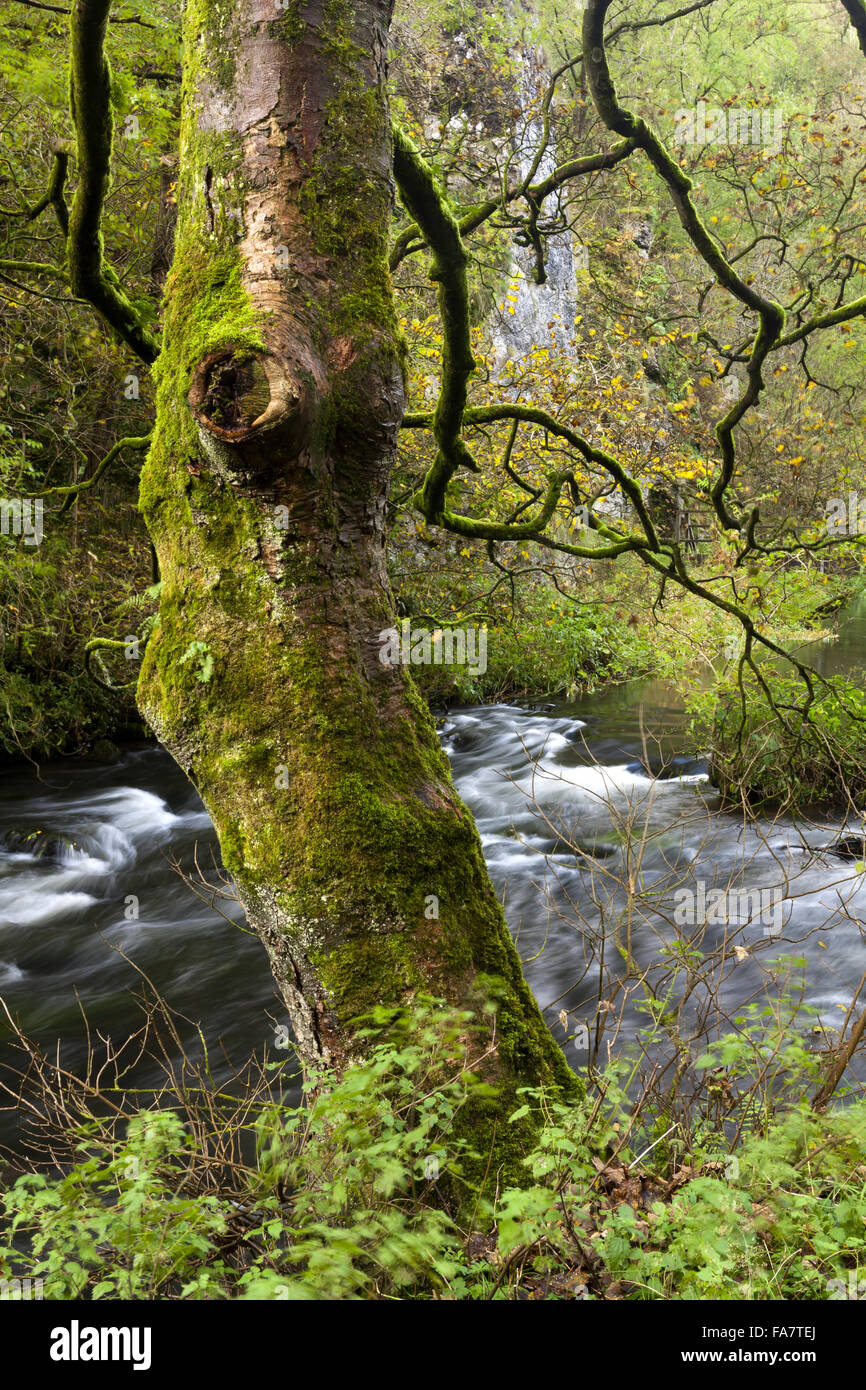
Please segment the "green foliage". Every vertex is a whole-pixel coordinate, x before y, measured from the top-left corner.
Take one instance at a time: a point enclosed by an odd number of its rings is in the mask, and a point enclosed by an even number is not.
[[[762,663],[759,676],[747,667],[740,682],[730,675],[722,688],[713,737],[712,776],[726,800],[737,801],[744,797],[753,805],[772,803],[784,806],[859,806],[866,795],[866,697],[861,684],[838,677],[828,684],[816,684],[814,701],[808,703],[804,686],[795,673],[782,674]]]
[[[465,666],[413,665],[412,676],[431,704],[488,700],[516,694],[541,694],[592,690],[605,681],[617,681],[652,671],[657,657],[647,630],[629,622],[627,613],[610,605],[591,606],[571,603],[546,583],[536,583],[521,592],[511,612],[497,605],[498,611],[481,619],[487,629],[487,667],[483,673],[474,673]],[[473,594],[478,576],[471,576],[461,596],[464,607],[449,616],[455,626],[478,619],[477,610],[484,601]],[[436,629],[442,625],[437,613],[420,610],[411,619],[412,627]],[[404,597],[413,607],[421,602],[407,593]],[[459,590],[452,573],[450,588],[452,596]],[[428,586],[424,596],[429,600],[434,594]]]
[[[866,1266],[866,1239],[863,1217],[866,1206],[866,1175],[862,1163],[866,1126],[866,1106],[862,1102],[827,1116],[817,1116],[804,1104],[775,1120],[764,1134],[749,1135],[718,1175],[692,1178],[666,1203],[658,1201],[640,1215],[624,1203],[611,1215],[604,1228],[604,1258],[612,1274],[634,1285],[635,1296],[711,1300],[826,1299],[840,1297]]]
[[[470,1091],[482,1086],[467,1069],[466,1034],[471,1015],[452,1013],[421,999],[415,1012],[374,1011],[360,1037],[386,1039],[375,1043],[364,1061],[349,1069],[338,1086],[327,1089],[324,1075],[310,1075],[304,1088],[312,1099],[309,1111],[270,1112],[259,1121],[259,1181],[263,1192],[292,1189],[292,1243],[278,1270],[255,1269],[243,1280],[244,1297],[352,1298],[444,1288],[460,1267],[457,1229],[436,1203],[436,1187],[454,1190],[461,1184],[462,1159],[468,1155],[468,1144],[450,1133]]]
[[[26,1261],[29,1276],[45,1278],[47,1298],[76,1298],[86,1289],[92,1298],[227,1297],[298,1299],[398,1296],[444,1288],[461,1263],[457,1229],[431,1196],[436,1185],[458,1185],[466,1145],[450,1133],[469,1091],[480,1086],[466,1065],[470,1015],[452,1013],[431,1000],[419,1000],[414,1015],[378,1009],[361,1033],[372,1041],[371,1052],[338,1082],[321,1074],[307,1078],[308,1108],[267,1110],[257,1121],[258,1158],[245,1203],[183,1191],[189,1138],[176,1114],[156,1111],[133,1116],[124,1139],[112,1141],[90,1124],[79,1143],[82,1161],[60,1181],[27,1173],[4,1196],[8,1238],[26,1233],[32,1245]],[[24,1258],[8,1244],[0,1246],[0,1272],[15,1270]],[[227,1259],[223,1250],[240,1247],[243,1257]]]
[[[116,736],[128,730],[142,733],[130,695],[107,693],[84,673],[84,648],[90,638],[112,624],[119,594],[135,581],[145,563],[142,544],[122,534],[91,536],[91,523],[99,508],[89,499],[88,508],[70,527],[57,522],[56,513],[45,506],[44,535],[39,546],[24,545],[22,537],[0,536],[0,718],[0,754],[6,758],[45,757],[84,752],[99,738]]]
[[[22,1175],[4,1199],[10,1239],[26,1231],[30,1242],[29,1268],[31,1277],[44,1279],[47,1298],[76,1300],[86,1294],[95,1299],[148,1299],[163,1296],[183,1279],[182,1296],[205,1297],[217,1274],[205,1265],[206,1279],[201,1279],[199,1266],[217,1254],[217,1238],[226,1228],[226,1218],[217,1198],[204,1193],[193,1199],[174,1190],[183,1170],[183,1156],[191,1141],[177,1115],[170,1112],[152,1112],[131,1117],[125,1141],[112,1148],[93,1134],[81,1136],[81,1162],[62,1178],[52,1182],[39,1172]],[[18,1257],[12,1246],[0,1248],[0,1268]],[[195,1269],[197,1278],[188,1286],[184,1276]]]
[[[214,661],[208,643],[200,641],[193,641],[187,648],[183,654],[178,659],[178,664],[183,665],[190,661],[195,661],[198,667],[196,676],[197,680],[205,684],[210,682],[213,673]]]
[[[759,1300],[848,1298],[866,1264],[866,1102],[856,1101],[825,1115],[813,1112],[802,1092],[813,1083],[818,1064],[803,1046],[799,1010],[747,1011],[696,1065],[711,1077],[746,1078],[757,1054],[773,1074],[786,1073],[788,1088],[749,1123],[706,1128],[686,1155],[651,1144],[652,1121],[629,1093],[629,1064],[611,1062],[595,1079],[596,1092],[566,1104],[525,1089],[511,1123],[540,1108],[544,1118],[537,1144],[525,1159],[529,1185],[503,1189],[493,1208],[479,1207],[470,1230],[452,1216],[469,1146],[454,1138],[455,1120],[478,1082],[470,1071],[472,1018],[423,997],[411,1011],[376,1010],[362,1031],[370,1051],[339,1079],[323,1073],[307,1078],[306,1106],[245,1109],[244,1134],[256,1140],[256,1161],[244,1171],[243,1183],[193,1180],[191,1132],[171,1110],[133,1113],[122,1139],[109,1124],[91,1120],[77,1132],[78,1161],[61,1177],[27,1172],[0,1199],[0,1276],[43,1278],[46,1298],[351,1300],[355,1299],[512,1299],[520,1286],[542,1297],[603,1297],[614,1280],[620,1298]]]

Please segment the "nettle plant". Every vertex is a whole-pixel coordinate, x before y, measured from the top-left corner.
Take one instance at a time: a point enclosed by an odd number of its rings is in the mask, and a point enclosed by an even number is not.
[[[243,1124],[258,1153],[246,1170],[243,1188],[199,1178],[196,1149],[201,1132],[170,1109],[132,1114],[122,1138],[108,1121],[88,1118],[72,1136],[75,1161],[61,1178],[26,1172],[3,1196],[0,1274],[44,1278],[47,1298],[353,1298],[445,1290],[463,1265],[459,1228],[443,1210],[439,1193],[446,1190],[455,1209],[467,1188],[463,1174],[480,1156],[452,1132],[456,1116],[470,1096],[494,1094],[467,1066],[467,1040],[473,1031],[470,1016],[422,998],[414,1011],[375,1010],[362,1031],[372,1041],[368,1056],[338,1079],[321,1073],[307,1076],[305,1105],[256,1104]]]
[[[425,997],[412,1010],[380,1010],[362,1022],[370,1049],[338,1079],[323,1073],[308,1078],[305,1105],[239,1101],[233,1121],[246,1137],[246,1159],[224,1168],[201,1166],[202,1135],[218,1126],[213,1097],[192,1084],[175,1097],[175,1108],[134,1112],[120,1137],[116,1123],[89,1117],[69,1137],[75,1157],[61,1176],[34,1171],[21,1176],[0,1198],[0,1277],[42,1279],[46,1299],[498,1299],[519,1297],[612,1298],[839,1298],[865,1269],[866,1105],[857,1101],[826,1115],[802,1098],[818,1068],[802,1041],[803,1022],[797,1010],[746,1011],[697,1064],[706,1081],[694,1094],[689,1148],[665,1142],[664,1096],[635,1090],[638,1061],[624,1057],[589,1073],[585,1097],[568,1105],[540,1089],[526,1088],[505,1127],[519,1136],[522,1106],[541,1114],[538,1143],[522,1155],[526,1184],[502,1188],[490,1205],[476,1202],[471,1181],[473,1164],[490,1159],[455,1134],[455,1118],[469,1100],[491,1099],[490,1089],[467,1064],[474,1022],[466,1013]],[[722,1071],[729,1090],[752,1090],[756,1055],[770,1081],[746,1122],[710,1124]]]
[[[214,1259],[227,1225],[222,1203],[215,1195],[184,1196],[180,1193],[185,1155],[193,1141],[176,1113],[155,1111],[131,1116],[125,1140],[108,1144],[97,1126],[83,1127],[77,1147],[80,1160],[62,1178],[53,1180],[42,1173],[25,1173],[3,1197],[7,1244],[0,1246],[0,1267],[6,1273],[26,1258],[32,1277],[43,1278],[46,1298],[70,1301],[86,1296],[96,1299],[147,1299],[164,1297],[177,1287],[184,1297],[194,1293],[186,1278],[202,1261]],[[25,1256],[11,1242],[25,1237],[30,1252]]]

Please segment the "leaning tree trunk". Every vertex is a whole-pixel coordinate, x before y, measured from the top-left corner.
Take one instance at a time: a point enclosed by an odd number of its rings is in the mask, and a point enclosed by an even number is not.
[[[141,491],[142,508],[159,557],[162,579],[159,620],[144,657],[138,696],[147,720],[201,793],[251,924],[265,943],[304,1059],[341,1067],[354,1052],[352,1020],[375,1004],[399,1005],[424,990],[477,1010],[490,990],[498,997],[496,1058],[486,1074],[501,1083],[500,1113],[519,1085],[553,1082],[568,1089],[573,1079],[530,994],[484,865],[475,825],[456,795],[429,713],[403,667],[382,665],[378,635],[395,621],[385,566],[386,497],[403,402],[400,344],[385,256],[392,197],[392,150],[385,82],[388,0],[313,0],[280,10],[274,0],[188,0],[176,247],[165,295],[163,349],[157,364],[158,419]]]

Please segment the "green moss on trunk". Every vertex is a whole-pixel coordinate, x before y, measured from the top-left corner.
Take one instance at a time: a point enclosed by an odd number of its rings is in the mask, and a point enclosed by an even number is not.
[[[157,367],[157,428],[142,480],[141,504],[158,552],[163,580],[159,621],[147,648],[139,686],[140,705],[154,729],[198,788],[217,828],[224,859],[253,925],[266,945],[304,1058],[343,1065],[361,1046],[352,1020],[377,1005],[400,1006],[422,991],[482,1011],[495,999],[482,1071],[502,1092],[466,1117],[490,1171],[520,1181],[519,1150],[532,1141],[532,1123],[505,1124],[520,1085],[549,1084],[567,1093],[576,1083],[534,1004],[485,869],[477,830],[455,792],[428,710],[404,669],[379,661],[379,634],[394,621],[384,553],[387,486],[402,409],[401,351],[385,257],[392,194],[384,61],[387,4],[296,6],[281,22],[254,23],[242,2],[228,12],[214,0],[188,5],[177,251],[166,289],[164,345]],[[253,363],[272,397],[259,419],[228,430],[202,407],[208,392],[193,392],[218,357],[227,383],[232,362]],[[215,35],[235,53],[232,73],[216,58]],[[207,680],[191,652],[207,654]]]

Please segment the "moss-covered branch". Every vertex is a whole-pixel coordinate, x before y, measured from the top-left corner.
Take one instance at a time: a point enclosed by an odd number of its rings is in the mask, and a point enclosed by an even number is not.
[[[544,532],[555,511],[565,483],[572,478],[571,469],[552,475],[537,512],[530,521],[483,522],[450,511],[446,506],[447,487],[459,466],[477,467],[462,435],[464,427],[508,420],[538,425],[570,445],[587,460],[605,469],[632,503],[645,533],[642,537],[625,537],[596,521],[592,524],[613,542],[607,553],[613,555],[644,547],[662,550],[639,487],[618,461],[543,410],[521,404],[468,408],[468,382],[475,365],[471,350],[466,257],[459,226],[430,169],[408,137],[395,126],[395,176],[402,200],[433,251],[429,276],[437,284],[443,336],[440,396],[434,412],[409,414],[403,420],[404,428],[430,428],[438,445],[435,459],[413,501],[428,521],[463,535],[494,541],[533,539],[575,555],[602,558],[598,551],[544,538]]]
[[[44,263],[23,261],[3,258],[0,262],[0,281],[11,286],[17,290],[49,302],[76,303],[76,299],[66,296],[55,295],[15,278],[15,274],[33,275],[40,279],[44,278],[60,280],[65,285],[69,285],[69,275],[63,268]]]
[[[113,131],[110,68],[104,51],[110,0],[75,0],[71,22],[70,100],[77,141],[78,182],[69,223],[68,260],[72,292],[92,305],[121,338],[146,364],[154,362],[159,351],[157,342],[144,325],[140,315],[123,290],[115,272],[104,263],[101,218],[109,186]]]
[[[61,515],[81,493],[93,488],[102,478],[122,451],[127,448],[142,449],[149,447],[152,436],[148,434],[143,436],[133,436],[125,437],[117,441],[99,463],[93,474],[85,480],[74,484],[47,488],[34,495],[47,496],[62,496],[64,500],[60,510]]]
[[[94,661],[98,662],[107,675],[108,673],[99,655],[102,650],[119,651],[127,652],[128,642],[102,638],[93,638],[85,646],[84,666],[87,673],[94,682],[102,688],[114,694],[121,690],[134,688],[138,684],[136,680],[119,684],[114,684],[107,680],[103,680],[93,669]]]
[[[530,184],[525,180],[511,186],[503,193],[479,203],[467,210],[457,224],[462,238],[466,239],[493,216],[521,197],[526,197],[540,205],[546,198],[569,182],[592,173],[613,168],[627,158],[636,148],[635,141],[627,140],[615,146],[613,150],[574,158],[563,162],[535,184]],[[401,231],[394,244],[390,258],[390,267],[393,272],[406,256],[422,249],[427,245],[423,232],[416,221]]]
[[[432,415],[405,417],[404,426],[431,428],[438,447],[434,461],[414,502],[429,522],[441,524],[460,534],[492,540],[539,539],[551,519],[570,471],[553,476],[535,518],[524,522],[483,522],[448,511],[446,504],[447,487],[459,466],[477,467],[462,436],[463,426],[509,419],[537,424],[571,444],[586,458],[607,469],[634,505],[645,532],[644,538],[615,538],[612,555],[642,545],[661,548],[638,486],[615,460],[543,411],[517,405],[471,409],[467,408],[468,380],[476,366],[471,351],[466,256],[459,227],[443,193],[437,188],[433,173],[411,141],[395,127],[395,176],[402,200],[432,249],[430,278],[436,282],[443,330],[442,374],[439,399]],[[556,546],[577,555],[594,554],[590,549],[560,543]]]
[[[440,448],[423,484],[411,499],[428,521],[459,535],[492,543],[529,540],[546,549],[596,561],[634,552],[649,568],[737,620],[744,630],[745,646],[738,671],[741,688],[746,669],[752,672],[774,713],[784,721],[789,713],[779,707],[752,652],[756,645],[792,664],[805,685],[806,695],[795,717],[806,720],[815,698],[815,685],[825,680],[761,632],[750,613],[739,603],[726,599],[689,574],[679,543],[661,544],[637,483],[618,460],[541,408],[508,401],[483,407],[467,404],[468,373],[462,351],[469,348],[469,320],[465,265],[459,228],[430,171],[412,144],[396,131],[397,155],[396,178],[404,201],[434,252],[432,278],[438,281],[444,336],[441,398],[434,412],[409,412],[403,418],[403,428],[432,430]],[[593,547],[567,542],[546,533],[566,484],[574,482],[571,469],[550,474],[545,492],[536,492],[526,505],[538,507],[531,519],[498,522],[470,517],[450,510],[446,503],[447,486],[463,457],[462,429],[507,421],[513,422],[504,461],[507,467],[520,423],[534,425],[567,444],[588,463],[605,471],[632,505],[644,534],[625,534],[596,517],[589,517],[589,527],[608,544]],[[765,313],[767,342],[754,349],[762,361],[772,347],[778,347],[778,317],[771,302],[759,300]],[[739,560],[755,548],[756,511],[752,513],[744,529],[744,544]],[[725,261],[725,277],[739,283],[737,275]],[[686,193],[683,210],[697,218]],[[463,374],[454,371],[454,361],[463,362]],[[669,158],[658,141],[658,158]]]
[[[457,468],[463,465],[476,472],[477,466],[462,438],[463,419],[467,401],[468,381],[476,366],[471,347],[468,284],[466,271],[467,259],[458,224],[444,197],[437,189],[432,171],[413,143],[399,128],[394,128],[394,173],[402,201],[422,231],[432,251],[429,275],[436,285],[443,330],[442,374],[439,398],[432,420],[432,427],[438,448],[437,456],[424,484],[425,505],[431,516],[438,516],[444,509],[447,485]]]
[[[68,173],[69,155],[65,149],[57,149],[54,153],[51,172],[46,190],[43,196],[28,213],[27,222],[35,221],[48,207],[53,207],[62,233],[66,238],[69,230],[69,218],[64,189]]]
[[[841,0],[842,5],[848,14],[850,22],[856,32],[861,50],[866,57],[866,7],[861,0]]]
[[[629,550],[650,549],[661,553],[663,549],[657,535],[638,484],[613,456],[589,443],[584,437],[542,409],[517,403],[502,403],[490,406],[466,407],[463,417],[463,426],[479,426],[508,420],[535,425],[567,443],[588,462],[600,467],[609,474],[632,504],[643,528],[644,535],[625,537],[595,518],[590,521],[590,527],[615,541],[610,556]],[[551,518],[564,484],[572,474],[567,470],[556,475],[534,520],[518,524],[481,522],[444,510],[439,518],[428,516],[425,509],[430,499],[425,485],[413,500],[430,522],[436,521],[463,535],[495,540],[532,539],[551,548],[575,555],[591,558],[608,558],[608,553],[544,537],[543,532]],[[419,412],[405,415],[404,428],[433,428],[434,415]],[[554,486],[557,495],[550,506]]]
[[[585,70],[596,109],[609,129],[637,144],[668,188],[682,226],[696,250],[724,289],[759,316],[759,325],[747,363],[747,389],[719,423],[716,430],[723,462],[709,494],[718,518],[726,529],[740,530],[744,523],[729,510],[727,492],[734,474],[736,459],[733,430],[757,399],[763,387],[762,368],[768,354],[777,344],[785,323],[785,312],[779,304],[765,297],[737,274],[702,220],[690,196],[692,184],[647,122],[620,105],[605,51],[604,24],[612,0],[589,0],[583,20],[583,45]]]
[[[782,348],[807,339],[815,332],[833,327],[841,323],[866,315],[866,295],[816,316],[798,328],[783,335],[776,341],[775,348]]]
[[[32,262],[5,258],[0,260],[0,271],[12,271],[58,279],[64,283],[69,284],[69,274],[63,268],[40,262]]]

